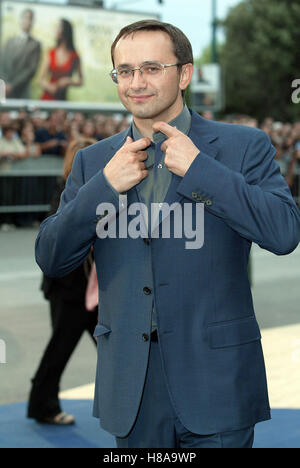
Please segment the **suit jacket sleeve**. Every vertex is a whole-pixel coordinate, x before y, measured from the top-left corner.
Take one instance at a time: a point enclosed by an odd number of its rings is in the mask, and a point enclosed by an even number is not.
[[[11,54],[10,46],[9,45],[11,41],[9,39],[1,50],[0,70],[0,77],[6,81],[7,81],[7,77],[9,73],[9,69],[7,61]]]
[[[119,207],[119,199],[116,194],[112,191],[103,174],[103,170],[99,171],[85,183],[82,159],[82,150],[80,150],[75,157],[71,173],[66,182],[66,187],[61,196],[59,207],[56,213],[44,220],[41,224],[39,233],[36,242],[36,260],[41,269],[49,277],[61,277],[66,275],[82,264],[90,252],[90,248],[96,239],[96,216],[97,206],[104,202],[112,204],[117,212]]]
[[[268,136],[262,131],[256,130],[255,137],[251,137],[244,155],[241,173],[232,170],[217,160],[202,152],[194,160],[178,187],[178,192],[191,199],[193,192],[199,193],[211,201],[211,205],[206,207],[208,211],[221,218],[233,229],[245,238],[276,254],[287,254],[294,250],[300,241],[300,211],[293,199],[289,189],[280,172],[279,166],[274,160],[275,150]]]

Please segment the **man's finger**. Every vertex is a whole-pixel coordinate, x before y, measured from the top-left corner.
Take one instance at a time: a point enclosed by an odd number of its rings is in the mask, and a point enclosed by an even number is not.
[[[137,151],[138,160],[143,161],[145,161],[148,157],[148,155],[146,151],[139,151],[138,153]]]
[[[125,143],[125,145],[129,144],[133,142],[133,139],[129,136],[127,136]]]
[[[153,130],[156,134],[156,132],[160,132],[164,134],[168,137],[176,136],[177,135],[181,134],[181,132],[175,127],[173,127],[167,123],[162,121],[158,122],[155,122],[152,127]]]
[[[149,138],[141,138],[141,139],[134,141],[131,143],[127,145],[129,150],[133,152],[137,152],[146,149],[149,145],[150,147],[151,142]]]
[[[142,170],[141,174],[142,172],[142,179],[146,178],[148,175],[148,170],[144,169],[146,170]]]
[[[165,140],[161,146],[161,150],[162,152],[166,152],[167,146],[167,144]]]

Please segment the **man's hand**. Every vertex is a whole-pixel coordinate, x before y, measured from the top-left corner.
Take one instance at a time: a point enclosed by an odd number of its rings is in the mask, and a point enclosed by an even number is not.
[[[152,127],[154,132],[160,132],[165,134],[168,138],[161,146],[162,151],[165,153],[165,164],[168,169],[175,174],[181,177],[183,177],[196,157],[200,152],[200,151],[193,143],[190,138],[176,128],[164,122],[155,122]]]
[[[131,137],[127,137],[125,144],[116,153],[104,168],[104,175],[112,186],[120,193],[127,191],[138,183],[148,175],[144,161],[147,159],[147,153],[144,151],[151,143],[149,138],[142,138],[134,142]]]

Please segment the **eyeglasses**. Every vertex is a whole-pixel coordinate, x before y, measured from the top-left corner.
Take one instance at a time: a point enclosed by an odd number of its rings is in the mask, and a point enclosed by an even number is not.
[[[172,64],[164,64],[157,62],[145,62],[139,67],[133,67],[135,68],[121,66],[111,71],[110,75],[114,83],[118,84],[122,83],[126,83],[132,79],[134,75],[134,71],[138,70],[142,76],[143,74],[147,78],[155,77],[158,78],[164,73],[166,68],[176,66],[182,65],[180,63]]]

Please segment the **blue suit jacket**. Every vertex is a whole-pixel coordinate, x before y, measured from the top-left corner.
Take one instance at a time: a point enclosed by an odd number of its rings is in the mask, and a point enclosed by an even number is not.
[[[99,417],[102,427],[117,436],[126,436],[134,423],[141,398],[146,373],[150,341],[143,340],[143,334],[150,334],[152,302],[155,301],[161,354],[166,381],[175,410],[183,425],[192,432],[204,434],[239,429],[270,418],[264,362],[260,339],[260,332],[254,313],[247,270],[249,253],[252,241],[278,255],[288,254],[295,249],[300,239],[300,213],[274,159],[275,151],[267,135],[262,131],[248,127],[207,121],[192,111],[192,124],[189,136],[201,151],[183,178],[174,175],[165,200],[169,203],[204,203],[204,246],[199,249],[185,249],[186,238],[172,238],[156,238],[147,243],[141,238],[113,238],[99,239],[96,235],[96,210],[99,203],[110,202],[119,210],[119,200],[103,176],[103,167],[124,143],[128,130],[78,152],[57,212],[42,223],[36,243],[36,260],[47,276],[64,276],[83,262],[93,244],[100,291],[99,321],[94,334],[98,337],[98,356],[94,408],[94,415]],[[128,205],[139,201],[139,186],[127,191]],[[152,291],[145,294],[145,285]]]

